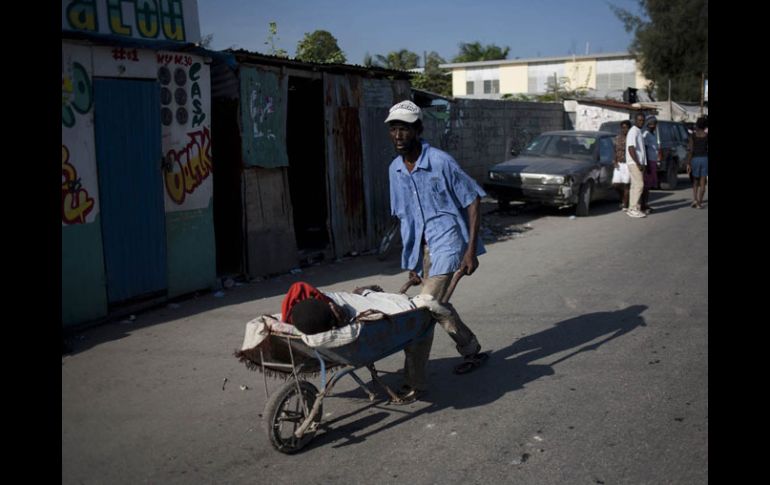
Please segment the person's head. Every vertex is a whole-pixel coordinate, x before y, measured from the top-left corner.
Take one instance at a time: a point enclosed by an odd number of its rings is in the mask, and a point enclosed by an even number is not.
[[[626,135],[630,129],[632,125],[630,121],[628,120],[622,120],[620,124],[620,130],[621,134]]]
[[[641,129],[644,125],[645,120],[645,116],[643,112],[639,112],[635,115],[634,120],[635,127],[636,126]]]
[[[648,131],[654,131],[657,125],[657,119],[654,115],[650,115],[648,116],[647,116],[645,121],[646,125]]]
[[[337,327],[340,323],[339,318],[332,309],[333,303],[329,303],[313,298],[307,298],[295,304],[291,313],[290,323],[303,333],[309,335],[325,332]]]
[[[420,145],[419,138],[423,131],[422,118],[422,111],[417,105],[410,101],[403,101],[396,104],[390,108],[388,116],[385,121],[389,127],[389,133],[397,153],[404,155],[416,150]]]
[[[696,128],[703,130],[707,127],[707,121],[705,117],[699,117],[696,121],[696,125],[695,123]]]

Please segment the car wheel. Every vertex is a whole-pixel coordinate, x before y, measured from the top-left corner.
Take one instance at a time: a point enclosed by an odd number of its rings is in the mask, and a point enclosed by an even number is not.
[[[677,188],[678,177],[677,164],[673,160],[669,162],[667,170],[665,181],[661,181],[660,185],[663,190],[673,190]]]
[[[588,216],[593,188],[593,184],[592,181],[589,181],[581,185],[579,193],[578,200],[576,208],[576,215],[581,217]]]

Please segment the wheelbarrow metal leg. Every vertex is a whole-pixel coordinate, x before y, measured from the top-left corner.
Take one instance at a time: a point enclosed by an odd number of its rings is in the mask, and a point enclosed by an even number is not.
[[[356,372],[351,371],[350,374],[351,376],[360,387],[366,392],[368,396],[370,401],[374,401],[375,397],[375,395],[368,387],[355,373]]]
[[[385,389],[385,390],[389,396],[391,401],[398,403],[402,401],[400,397],[391,389],[379,379],[374,364],[370,364],[366,366],[369,370],[371,374],[373,381]]]

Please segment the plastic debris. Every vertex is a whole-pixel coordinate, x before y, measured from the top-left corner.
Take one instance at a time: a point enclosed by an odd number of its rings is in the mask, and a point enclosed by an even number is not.
[[[241,385],[240,388],[241,391],[244,391],[249,389],[248,386],[244,385]]]
[[[571,220],[575,220],[576,218],[576,216],[574,215],[572,215],[568,218]]]
[[[215,292],[213,296],[219,298],[220,298],[225,296],[225,292],[220,290],[220,291]]]
[[[223,280],[222,284],[224,288],[228,289],[233,287],[235,283],[233,279],[228,277]]]
[[[226,377],[223,380],[222,388],[223,392],[225,390],[225,386],[228,380]]]
[[[520,465],[527,461],[528,460],[530,456],[528,453],[523,453],[520,458],[516,458],[510,463],[513,465]]]
[[[291,272],[289,273],[294,274],[301,274],[302,272],[303,271],[299,268],[295,268],[289,271]]]

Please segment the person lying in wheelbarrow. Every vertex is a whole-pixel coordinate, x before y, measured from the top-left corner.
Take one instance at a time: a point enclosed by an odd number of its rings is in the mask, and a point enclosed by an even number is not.
[[[282,304],[282,321],[293,324],[300,332],[310,335],[324,332],[350,324],[362,313],[368,310],[373,310],[387,314],[393,314],[427,306],[433,317],[455,342],[457,351],[463,356],[464,361],[455,367],[454,372],[461,375],[475,369],[488,359],[488,354],[480,352],[481,347],[474,333],[457,318],[448,303],[441,303],[435,300],[429,295],[422,294],[411,298],[403,293],[386,293],[377,285],[356,288],[353,293],[343,292],[321,292],[307,283],[299,282],[291,286]],[[422,366],[415,366],[410,347],[406,347],[405,354],[404,384],[399,391],[400,404],[410,403],[419,398],[426,390],[426,360]]]

